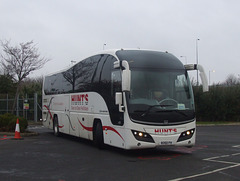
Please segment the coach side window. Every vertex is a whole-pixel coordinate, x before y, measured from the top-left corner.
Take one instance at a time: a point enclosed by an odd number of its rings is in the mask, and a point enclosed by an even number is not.
[[[111,79],[111,96],[112,96],[114,97],[116,92],[121,92],[121,74],[120,70],[115,70],[112,72]]]
[[[63,86],[62,81],[62,77],[61,73],[59,73],[48,77],[46,77],[45,82],[45,87],[44,87],[46,95],[47,94],[60,94],[64,93],[64,90],[62,84]]]
[[[104,65],[106,60],[109,56],[110,55],[102,54],[99,56],[98,64],[97,62],[97,67],[94,72],[92,79],[92,82],[97,85],[99,83],[101,75],[103,65]]]
[[[91,91],[92,89],[92,79],[100,57],[101,56],[97,55],[86,59],[80,62],[76,65],[75,72],[75,92],[87,91]]]

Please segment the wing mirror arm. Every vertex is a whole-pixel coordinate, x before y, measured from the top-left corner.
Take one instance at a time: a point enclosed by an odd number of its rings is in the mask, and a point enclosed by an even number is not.
[[[205,72],[203,67],[201,65],[197,64],[188,64],[184,65],[184,66],[187,71],[194,70],[199,70],[199,74],[201,79],[203,88],[203,92],[205,92],[209,91],[208,82],[208,80]]]

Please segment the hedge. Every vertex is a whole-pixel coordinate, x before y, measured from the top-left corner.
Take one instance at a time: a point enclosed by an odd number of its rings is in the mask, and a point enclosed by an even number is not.
[[[219,85],[215,85],[210,87],[209,92],[207,92],[203,93],[201,87],[193,87],[194,91],[195,104],[196,110],[196,116],[198,121],[213,121],[211,122],[218,121],[231,121],[236,122],[240,121],[240,85],[229,86]]]
[[[19,123],[20,129],[21,132],[25,132],[27,128],[28,124],[28,121],[24,118],[15,116],[15,115],[9,113],[5,113],[7,114],[0,115],[0,132],[15,132],[16,124],[17,119],[19,119]]]

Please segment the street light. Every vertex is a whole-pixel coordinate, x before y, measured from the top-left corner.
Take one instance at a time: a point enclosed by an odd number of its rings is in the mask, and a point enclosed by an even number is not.
[[[201,39],[196,39],[196,63],[198,66],[198,41]],[[197,72],[197,87],[199,85],[198,76],[198,69]]]
[[[104,47],[107,45],[105,44],[103,44],[103,49],[104,51]]]
[[[180,56],[181,58],[185,58],[185,64],[187,64],[187,56]]]
[[[209,70],[209,87],[210,85],[210,74],[211,72],[215,73],[215,70]]]
[[[71,63],[72,65],[76,63],[76,61],[72,60],[71,59]]]

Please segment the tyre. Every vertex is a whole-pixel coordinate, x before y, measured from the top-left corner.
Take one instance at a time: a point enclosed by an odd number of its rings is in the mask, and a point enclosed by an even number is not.
[[[53,122],[53,127],[54,135],[58,137],[60,136],[59,127],[58,120],[57,116],[55,116]]]
[[[93,139],[95,146],[99,148],[99,149],[103,149],[104,147],[104,141],[103,134],[102,125],[100,121],[98,122],[97,122],[94,130],[94,134],[93,137],[94,137]]]

